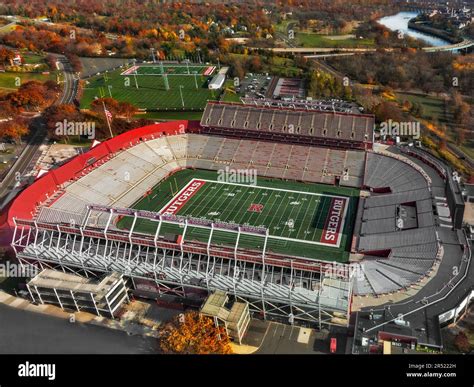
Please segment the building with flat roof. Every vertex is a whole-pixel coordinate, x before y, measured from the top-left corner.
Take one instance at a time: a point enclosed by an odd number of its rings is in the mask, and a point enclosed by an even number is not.
[[[223,86],[226,78],[225,74],[219,73],[213,77],[209,83],[208,88],[212,90],[214,90],[221,89]]]
[[[217,326],[223,325],[227,333],[230,338],[236,340],[241,344],[242,339],[246,332],[250,323],[250,315],[248,302],[236,301],[229,305],[229,298],[226,292],[218,290],[209,295],[209,296],[204,304],[201,308],[200,314],[213,318],[216,325]]]
[[[113,318],[116,316],[117,312],[125,301],[129,301],[127,287],[123,275],[115,272],[104,277],[99,282],[95,279],[86,278],[76,275],[50,269],[44,269],[26,284],[32,299],[36,302],[43,304],[51,304],[58,305],[63,309],[70,309],[78,311],[85,311],[102,316]]]

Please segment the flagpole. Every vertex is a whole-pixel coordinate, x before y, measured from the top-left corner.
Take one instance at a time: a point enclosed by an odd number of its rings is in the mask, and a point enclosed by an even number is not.
[[[113,135],[110,122],[109,117],[107,114],[106,109],[105,103],[103,99],[102,102],[104,111],[104,115],[105,115],[109,130],[111,138],[113,138]]]

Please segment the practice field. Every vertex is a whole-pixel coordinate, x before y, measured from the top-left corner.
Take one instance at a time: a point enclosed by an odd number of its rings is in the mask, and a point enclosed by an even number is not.
[[[119,101],[126,101],[140,108],[154,111],[177,110],[203,110],[208,100],[217,100],[220,95],[221,91],[209,90],[207,85],[212,77],[203,74],[209,66],[197,66],[202,72],[190,75],[180,72],[187,71],[186,66],[175,67],[174,75],[165,77],[157,73],[148,73],[148,71],[159,71],[159,69],[144,67],[139,68],[140,73],[135,75],[133,70],[130,74],[121,75],[125,71],[121,69],[90,78],[84,88],[84,92],[81,101],[81,108],[89,108],[92,101],[97,97],[112,97]],[[165,85],[168,81],[168,89]]]
[[[256,185],[252,185],[218,180],[218,174],[212,171],[192,170],[184,170],[173,175],[152,189],[132,207],[164,214],[210,220],[216,223],[222,222],[268,230],[268,237],[267,251],[278,253],[342,262],[347,261],[358,197],[358,190],[354,189],[259,178]],[[237,232],[215,229],[212,235],[211,243],[235,246],[237,239]],[[246,234],[241,234],[238,247],[263,250],[264,236]],[[184,240],[196,240],[207,242],[210,236],[210,229],[197,226],[188,226]],[[135,231],[155,234],[158,223],[143,219],[138,219],[135,225]],[[183,235],[182,225],[164,223],[159,235]],[[118,227],[129,229],[133,219],[123,218],[118,223]]]

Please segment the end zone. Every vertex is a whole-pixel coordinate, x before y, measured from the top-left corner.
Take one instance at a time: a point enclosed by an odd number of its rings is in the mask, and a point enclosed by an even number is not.
[[[203,180],[193,179],[169,202],[158,212],[162,215],[176,215],[179,211],[191,198],[206,182]]]
[[[343,197],[333,197],[331,200],[330,206],[325,223],[325,225],[321,237],[320,242],[326,245],[339,246],[343,231],[345,222],[346,214],[348,206],[347,205],[348,199]]]

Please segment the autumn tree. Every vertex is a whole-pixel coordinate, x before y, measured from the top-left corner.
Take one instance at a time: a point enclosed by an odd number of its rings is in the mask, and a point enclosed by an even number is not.
[[[124,117],[129,122],[138,111],[138,108],[132,104],[128,102],[119,102],[118,107],[118,113],[119,115]]]
[[[4,65],[9,64],[12,59],[13,59],[15,55],[13,51],[8,49],[8,48],[1,46],[0,49],[0,63],[2,63]]]
[[[19,143],[22,137],[28,135],[29,131],[27,122],[23,119],[17,117],[17,118],[4,122],[0,123],[0,138],[7,138],[11,139],[17,143]]]
[[[84,121],[82,114],[78,111],[74,105],[68,104],[63,104],[59,105],[54,105],[48,108],[44,112],[43,117],[45,120],[49,138],[55,140],[59,140],[63,138],[69,139],[65,134],[58,135],[57,130],[58,123],[62,123],[65,121],[69,122],[73,122]]]
[[[466,353],[470,351],[471,347],[469,340],[467,336],[464,332],[460,331],[456,336],[454,340],[454,344],[458,351],[461,352]]]
[[[167,353],[190,354],[228,354],[232,353],[229,339],[223,327],[216,327],[212,319],[193,311],[180,315],[174,319],[163,328],[161,332],[160,345],[162,350]]]
[[[378,122],[384,122],[390,119],[394,121],[400,122],[403,116],[401,110],[396,103],[389,101],[383,101],[375,107],[375,117]]]
[[[456,92],[452,94],[451,103],[451,111],[453,115],[453,118],[456,123],[460,125],[466,125],[469,119],[471,112],[471,108],[469,104],[463,100],[462,96]]]
[[[119,113],[120,109],[119,102],[116,100],[112,98],[106,97],[108,98],[98,98],[93,101],[92,102],[90,106],[91,110],[96,113],[104,115],[104,105],[105,105],[108,111],[112,113],[112,115],[116,115]]]

